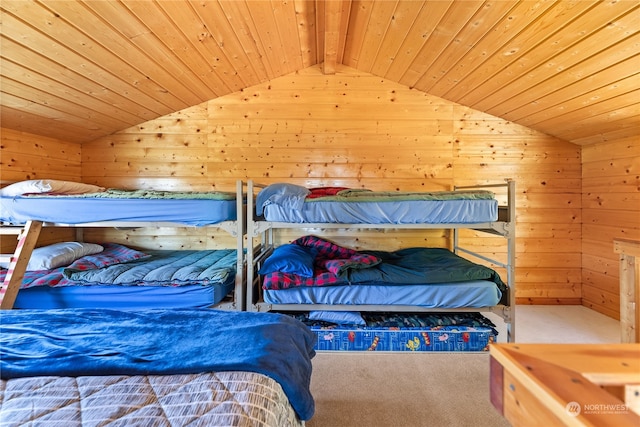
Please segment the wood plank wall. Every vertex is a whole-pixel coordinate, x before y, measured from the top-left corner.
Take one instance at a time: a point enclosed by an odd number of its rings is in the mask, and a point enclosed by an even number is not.
[[[208,142],[207,102],[142,124],[86,144],[82,145],[83,181],[90,183],[100,182],[106,187],[133,189],[137,188],[179,191],[235,191],[237,178],[224,171],[220,170]],[[109,241],[121,243],[139,249],[198,249],[235,248],[235,238],[221,230],[189,227],[177,228],[150,228],[115,230],[88,229],[83,233],[86,239],[94,242]]]
[[[517,180],[517,281],[519,302],[535,304],[581,304],[581,174],[580,147],[515,124],[347,67],[339,67],[336,75],[324,75],[317,66],[240,91],[83,145],[82,150],[82,176],[84,181],[106,186],[166,189],[231,190],[237,179],[251,179],[264,184],[284,181],[309,186],[339,185],[384,190],[443,190],[458,185],[501,182],[506,178]],[[334,240],[353,247],[392,249],[414,245],[443,246],[448,244],[448,235],[445,231],[390,233],[366,232],[355,235],[338,230],[327,235]],[[506,246],[497,238],[474,238],[467,233],[466,241],[481,251],[505,256]],[[132,242],[141,239],[173,247],[170,235],[141,233],[137,235],[124,233],[114,238]],[[193,247],[216,246],[210,237],[194,236]],[[281,241],[289,240],[296,235],[282,234]]]
[[[81,181],[81,146],[77,144],[3,128],[0,131],[0,179],[2,186],[18,181],[34,179],[54,179],[74,181]],[[55,242],[75,239],[74,230],[45,228],[41,233],[37,246],[41,246]],[[13,253],[17,242],[15,235],[0,236],[0,253]]]
[[[615,318],[619,318],[619,255],[613,252],[613,240],[619,238],[640,240],[640,135],[636,137],[584,146],[582,150],[582,202],[583,206],[582,247],[583,282],[583,305]]]

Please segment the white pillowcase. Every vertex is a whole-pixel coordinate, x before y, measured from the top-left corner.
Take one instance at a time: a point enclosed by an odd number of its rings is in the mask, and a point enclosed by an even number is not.
[[[46,270],[68,265],[80,257],[97,253],[102,252],[104,248],[100,245],[91,243],[69,242],[62,242],[34,249],[26,270],[29,271],[42,270]],[[10,263],[0,262],[0,267],[7,268]]]
[[[29,193],[44,193],[51,192],[69,195],[96,192],[103,192],[105,188],[99,186],[77,182],[57,180],[44,179],[42,180],[30,180],[22,181],[12,184],[0,189],[0,196],[11,197],[18,196]]]

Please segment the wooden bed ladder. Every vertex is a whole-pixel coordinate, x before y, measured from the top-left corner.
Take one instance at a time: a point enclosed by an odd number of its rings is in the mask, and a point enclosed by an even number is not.
[[[37,242],[42,226],[42,221],[28,221],[24,227],[4,227],[0,228],[0,234],[7,235],[14,234],[18,235],[18,241],[15,252],[11,257],[9,267],[3,283],[0,288],[0,309],[12,309],[22,282],[31,254]]]

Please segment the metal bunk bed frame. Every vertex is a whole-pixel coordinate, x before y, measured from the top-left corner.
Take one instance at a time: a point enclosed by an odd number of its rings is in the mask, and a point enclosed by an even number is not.
[[[255,215],[255,207],[254,192],[256,188],[265,187],[248,180],[247,185],[247,269],[246,310],[259,312],[270,311],[305,311],[318,310],[351,311],[355,309],[360,311],[415,312],[490,312],[499,315],[506,325],[508,343],[515,341],[515,266],[516,258],[515,251],[516,223],[515,200],[515,181],[508,179],[504,183],[468,186],[455,186],[454,190],[484,189],[493,188],[507,188],[507,206],[499,206],[497,221],[473,224],[351,224],[329,223],[289,223],[259,220]],[[261,283],[257,272],[262,261],[270,255],[274,248],[274,229],[376,229],[385,230],[408,229],[440,229],[453,230],[453,252],[457,254],[464,253],[491,263],[506,269],[507,274],[508,298],[509,303],[489,307],[469,308],[428,308],[410,305],[339,305],[317,304],[271,304],[260,300]],[[503,262],[461,247],[459,243],[459,229],[469,229],[504,237],[507,241],[507,260]],[[254,240],[259,238],[261,242],[254,246]]]

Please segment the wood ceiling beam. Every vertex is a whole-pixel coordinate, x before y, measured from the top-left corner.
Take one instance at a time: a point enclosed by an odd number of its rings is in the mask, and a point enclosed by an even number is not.
[[[344,42],[340,43],[346,36],[346,25],[343,24],[345,17],[348,21],[348,16],[351,4],[351,0],[346,0],[334,1],[331,0],[327,1],[322,1],[322,8],[318,8],[319,11],[324,9],[324,47],[323,64],[322,68],[324,74],[335,74],[336,68],[341,47],[344,48]],[[345,30],[341,31],[344,26]]]

